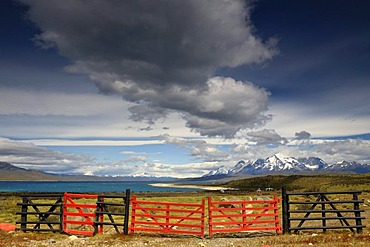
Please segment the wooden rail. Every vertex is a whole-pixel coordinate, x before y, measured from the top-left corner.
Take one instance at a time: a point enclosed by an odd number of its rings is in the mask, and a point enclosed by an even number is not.
[[[95,212],[97,208],[96,201],[99,195],[79,194],[64,193],[63,202],[63,232],[70,234],[92,236],[95,234],[95,224],[94,220],[96,215]],[[98,232],[102,232],[102,227]]]
[[[362,193],[361,191],[328,192],[287,192],[285,186],[282,189],[283,225],[283,233],[289,233],[293,231],[297,233],[302,230],[311,230],[316,229],[323,230],[324,233],[329,229],[348,229],[353,232],[361,233],[366,226],[362,225],[362,220],[366,218],[361,216],[361,212],[365,211],[360,209],[360,204],[364,202],[364,200],[359,200],[358,195]],[[334,199],[329,199],[328,195],[344,196],[352,195],[352,198],[344,200]],[[297,199],[291,201],[291,197],[300,198],[304,197],[305,201]],[[292,222],[300,222],[296,225],[292,227]],[[313,202],[312,196],[317,197]],[[351,205],[352,209],[348,209],[348,205]],[[321,225],[314,224],[319,221]],[[314,215],[314,217],[309,217],[310,215]]]
[[[17,214],[22,218],[16,223],[21,225],[16,230],[29,231],[47,231],[71,234],[92,236],[98,233],[103,233],[103,225],[114,227],[117,233],[122,233],[127,235],[129,226],[128,221],[129,217],[130,191],[128,188],[125,195],[99,195],[83,194],[61,193],[21,194],[22,202],[16,204],[22,208]],[[122,199],[122,202],[117,202],[117,199]],[[123,227],[121,232],[118,227]]]
[[[109,226],[113,226],[117,233],[122,233],[127,236],[129,227],[130,199],[130,190],[127,188],[125,196],[115,196],[99,195],[98,197],[96,214],[95,221],[95,233],[99,232],[98,231],[98,226],[102,226],[104,225]],[[118,203],[117,202],[107,201],[110,199],[122,199],[122,202]],[[119,230],[119,227],[122,227],[122,231]],[[105,221],[107,217],[110,221]]]
[[[209,235],[211,236],[216,233],[223,233],[255,231],[275,231],[276,233],[280,233],[281,229],[278,216],[278,205],[280,200],[276,196],[271,200],[259,200],[251,201],[247,200],[231,201],[213,201],[211,197],[208,198],[209,229]],[[225,209],[224,205],[234,205]]]
[[[132,235],[136,231],[152,232],[176,234],[185,234],[200,235],[200,237],[204,237],[204,220],[205,202],[204,198],[200,204],[194,203],[182,203],[160,202],[137,200],[136,196],[134,196],[131,201],[132,207],[130,231]]]
[[[23,194],[19,196],[23,199],[21,203],[17,203],[18,206],[21,206],[21,210],[22,211],[15,213],[21,217],[20,221],[17,221],[16,224],[20,224],[20,227],[16,230],[29,231],[40,231],[62,232],[63,196],[62,192],[58,194],[54,193],[44,193],[42,194]]]

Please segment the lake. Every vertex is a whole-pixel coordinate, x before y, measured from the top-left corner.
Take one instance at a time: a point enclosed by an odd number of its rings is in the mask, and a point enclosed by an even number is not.
[[[83,181],[79,182],[75,181],[72,182],[68,181],[0,181],[0,192],[78,192],[82,193],[85,192],[123,192],[127,189],[129,189],[133,192],[175,192],[198,191],[201,189],[195,188],[182,188],[162,186],[153,186],[149,184],[154,184],[157,182],[121,181]]]

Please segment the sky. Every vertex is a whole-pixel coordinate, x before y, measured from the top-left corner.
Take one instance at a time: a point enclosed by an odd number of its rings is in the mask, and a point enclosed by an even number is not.
[[[0,5],[0,160],[25,168],[35,169],[58,174],[80,174],[104,176],[122,176],[143,174],[157,176],[192,177],[200,176],[222,165],[232,167],[240,160],[251,161],[278,153],[292,157],[320,157],[329,164],[343,160],[370,163],[370,3],[366,0],[301,0],[250,1],[234,0],[165,0],[161,1],[71,0],[3,0]]]

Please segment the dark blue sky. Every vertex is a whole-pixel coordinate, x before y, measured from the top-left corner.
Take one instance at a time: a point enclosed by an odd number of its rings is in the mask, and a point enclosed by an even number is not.
[[[370,18],[369,14],[370,2],[366,1],[258,1],[252,15],[252,20],[259,36],[266,38],[275,36],[279,41],[280,54],[263,66],[246,66],[219,72],[243,79],[248,78],[262,86],[266,87],[273,93],[273,97],[290,97],[299,98],[307,96],[312,97],[321,90],[324,95],[327,90],[338,88],[342,92],[348,89],[347,93],[351,92],[354,87],[369,89],[370,33]]]

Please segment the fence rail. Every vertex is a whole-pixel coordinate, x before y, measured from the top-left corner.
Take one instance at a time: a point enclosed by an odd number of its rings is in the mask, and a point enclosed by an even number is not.
[[[362,225],[362,221],[366,217],[362,217],[360,213],[365,211],[360,209],[360,203],[364,203],[364,200],[359,200],[358,196],[362,191],[324,192],[287,192],[285,187],[283,187],[282,191],[283,223],[283,232],[288,233],[292,232],[297,233],[298,231],[305,230],[319,229],[325,231],[331,229],[348,229],[353,232],[361,233],[366,226]],[[327,195],[339,195],[344,196],[352,195],[352,199],[338,200],[340,199],[329,199]],[[296,225],[292,227],[292,222],[300,222]],[[312,196],[316,197],[316,200],[312,201]],[[349,204],[354,209],[348,209]],[[320,225],[314,224],[320,221]],[[290,199],[295,196],[294,201]],[[315,215],[312,217],[308,217],[311,215]],[[304,201],[301,200],[305,197]]]
[[[130,202],[130,190],[127,188],[125,196],[112,196],[102,195],[98,196],[97,207],[95,221],[95,234],[98,230],[98,226],[102,226],[104,225],[109,226],[113,226],[117,233],[122,233],[126,235],[128,234],[129,224],[129,216],[130,210],[129,212]],[[119,203],[115,201],[107,201],[107,200],[116,199],[122,199],[122,202]],[[122,227],[122,232],[119,229],[119,227]],[[108,222],[106,218],[110,219]]]
[[[165,233],[178,234],[185,234],[200,235],[200,237],[204,237],[204,220],[205,202],[204,198],[200,204],[194,203],[184,203],[158,202],[138,200],[135,195],[131,201],[132,205],[131,222],[130,231],[132,235],[136,231]]]
[[[96,216],[95,212],[97,208],[96,201],[99,195],[80,194],[64,193],[63,202],[63,231],[68,234],[84,235],[88,236],[92,236],[96,233],[95,227],[95,223],[94,221]],[[101,233],[102,231],[101,227],[98,232]]]
[[[63,197],[63,193],[55,194],[56,193],[50,194],[44,193],[46,194],[24,194],[19,196],[23,199],[21,203],[17,203],[18,206],[21,206],[21,211],[15,214],[20,215],[20,220],[15,223],[21,226],[16,230],[29,231],[35,231],[42,232],[40,231],[62,232]]]
[[[103,225],[112,226],[117,233],[128,234],[128,225],[130,201],[130,191],[128,188],[125,195],[101,195],[62,193],[23,194],[21,196],[22,202],[16,204],[21,207],[21,211],[16,213],[21,219],[15,223],[20,225],[16,230],[29,231],[47,231],[71,234],[92,236],[98,233],[103,233]],[[122,231],[118,228],[122,226]]]
[[[248,200],[220,201],[213,201],[211,197],[208,197],[209,232],[210,237],[211,236],[216,233],[236,232],[259,231],[274,231],[278,234],[281,230],[278,215],[278,204],[280,200],[275,195],[273,200],[260,200],[252,201]],[[227,205],[231,205],[231,207],[226,207]]]

